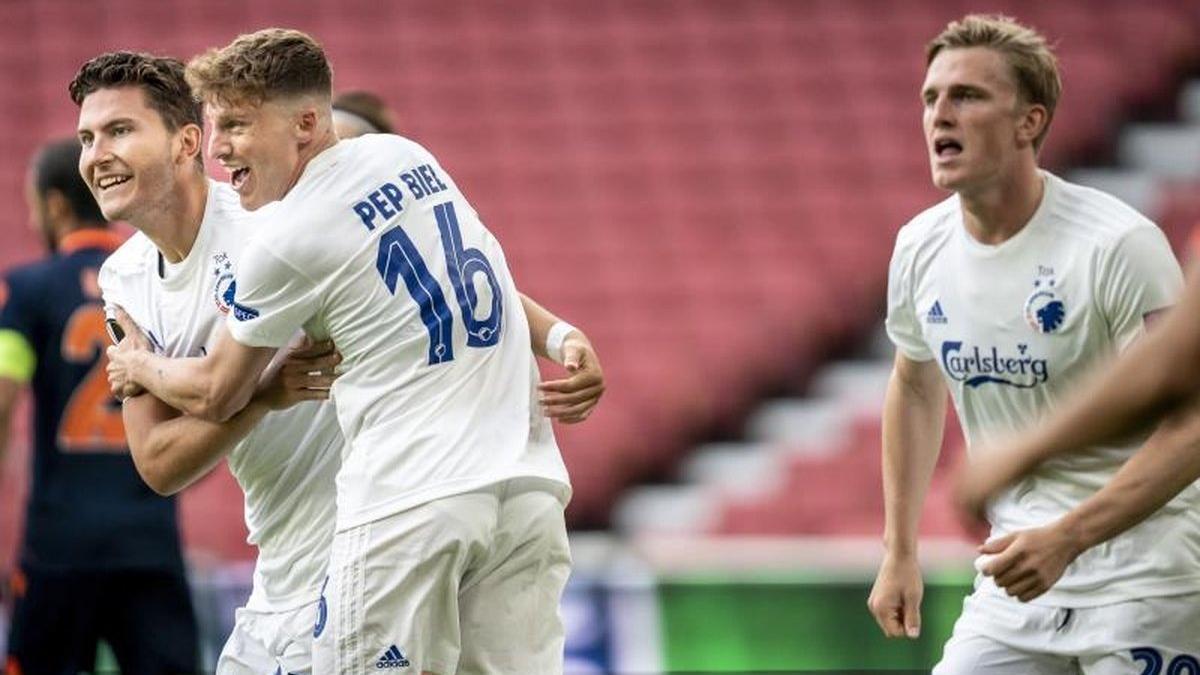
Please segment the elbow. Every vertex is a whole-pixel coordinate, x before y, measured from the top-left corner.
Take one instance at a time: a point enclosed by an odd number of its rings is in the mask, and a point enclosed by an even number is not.
[[[139,459],[139,453],[134,452],[135,466],[144,483],[157,494],[164,497],[172,496],[181,490],[184,485],[178,476],[174,475],[165,462],[151,459]]]
[[[242,391],[235,385],[224,386],[215,382],[210,385],[192,406],[184,412],[195,417],[209,421],[219,423],[225,422],[235,415],[249,402],[251,391]]]

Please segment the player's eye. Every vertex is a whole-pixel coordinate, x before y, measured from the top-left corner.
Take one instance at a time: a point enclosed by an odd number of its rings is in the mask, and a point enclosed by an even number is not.
[[[91,134],[79,135],[79,140],[82,147],[91,147],[93,140]]]

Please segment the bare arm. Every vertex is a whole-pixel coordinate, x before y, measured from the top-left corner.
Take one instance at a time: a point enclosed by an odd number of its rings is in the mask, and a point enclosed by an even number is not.
[[[216,422],[185,415],[148,393],[126,399],[122,410],[127,438],[135,464],[144,481],[159,494],[168,495],[179,491],[207,473],[229,451],[272,409],[282,409],[301,401],[326,399],[334,376],[310,374],[332,369],[341,359],[328,343],[294,353],[277,369],[272,369],[250,403],[225,422]]]
[[[940,449],[945,416],[946,393],[941,374],[934,361],[913,361],[898,351],[885,399],[883,421],[883,476],[885,507],[885,555],[868,603],[869,607],[886,635],[890,637],[918,637],[920,628],[920,604],[923,588],[917,556],[917,536],[920,514]]]
[[[584,421],[597,405],[605,389],[604,375],[596,352],[587,336],[577,328],[567,334],[562,343],[562,365],[569,371],[566,378],[547,381],[540,384],[541,402],[547,415],[564,423],[574,423]],[[547,349],[548,332],[561,319],[522,293],[521,299],[530,330],[531,348],[535,355],[553,360]]]
[[[955,498],[961,511],[979,513],[986,501],[1048,459],[1096,445],[1122,440],[1135,432],[1148,428],[1185,406],[1200,390],[1200,288],[1200,274],[1192,273],[1181,301],[1152,330],[1132,345],[1053,414],[1031,429],[979,454],[979,459],[963,469],[956,478]]]
[[[546,342],[548,333],[551,327],[560,320],[557,316],[547,310],[527,295],[521,292],[520,297],[527,320],[530,333],[531,347],[534,354],[543,358],[551,358],[546,350]]]
[[[213,422],[183,414],[148,393],[126,399],[122,409],[127,438],[136,468],[146,484],[159,494],[168,495],[176,493],[207,473],[231,448],[247,434],[266,412],[266,406],[258,403],[249,404],[226,422]]]
[[[226,421],[248,404],[255,390],[259,377],[277,350],[273,348],[243,346],[232,338],[223,325],[211,351],[202,358],[167,358],[135,347],[128,341],[109,348],[109,379],[115,393],[126,395],[135,392],[133,385],[141,386],[168,405],[188,415],[215,421]]]
[[[1194,407],[1165,423],[1102,489],[1050,525],[1017,532],[987,543],[980,552],[995,555],[983,568],[984,573],[994,577],[997,584],[1022,601],[1030,601],[1051,588],[1061,577],[1066,567],[1083,552],[1120,534],[1149,517],[1200,476],[1200,408]]]
[[[1200,274],[1191,274],[1180,302],[1162,319],[1161,324],[1135,343],[1076,396],[1035,430],[1008,450],[1014,453],[1015,461],[1003,477],[1005,485],[1048,458],[1120,439],[1157,422],[1186,404],[1200,389],[1200,293]]]

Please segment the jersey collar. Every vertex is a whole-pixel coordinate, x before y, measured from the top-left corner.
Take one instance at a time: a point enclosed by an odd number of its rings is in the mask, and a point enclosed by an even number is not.
[[[115,233],[106,229],[98,228],[84,228],[70,232],[58,241],[58,252],[68,254],[85,249],[100,249],[111,252],[116,250],[122,243],[121,237]]]

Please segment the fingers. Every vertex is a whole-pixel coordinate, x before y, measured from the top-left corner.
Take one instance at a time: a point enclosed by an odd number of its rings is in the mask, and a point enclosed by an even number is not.
[[[561,422],[570,423],[580,422],[586,419],[597,404],[596,399],[571,406],[561,407],[545,408],[545,414],[550,418],[555,419]]]
[[[977,548],[979,552],[985,554],[994,554],[1003,552],[1006,549],[1015,541],[1017,534],[1013,533],[989,540]]]
[[[993,576],[996,584],[1006,589],[1012,588],[1015,585],[1037,575],[1037,569],[1029,564],[1015,564],[1001,573]]]
[[[299,357],[294,354],[289,356],[283,367],[284,372],[297,372],[332,371],[342,360],[341,353],[334,351],[320,355],[308,357]]]
[[[868,607],[880,628],[886,637],[892,638],[904,636],[904,627],[900,603],[897,598],[894,602],[883,601],[873,596],[868,601]]]
[[[304,341],[298,346],[290,351],[288,355],[288,359],[309,359],[337,353],[332,340],[327,340],[312,342],[306,337]]]
[[[545,393],[540,397],[540,401],[543,405],[548,407],[555,406],[568,406],[587,401],[592,401],[598,399],[602,394],[605,388],[601,385],[594,385],[573,392],[565,393]]]
[[[909,593],[906,593],[904,599],[903,610],[904,636],[911,638],[918,638],[920,634],[921,621],[920,612],[920,596]]]
[[[1042,594],[1047,588],[1036,574],[1032,574],[1004,588],[1010,596],[1016,597],[1021,601],[1026,602]]]
[[[570,393],[586,388],[598,386],[603,388],[603,379],[599,374],[592,371],[580,371],[568,378],[543,382],[538,385],[539,390],[543,392]]]

